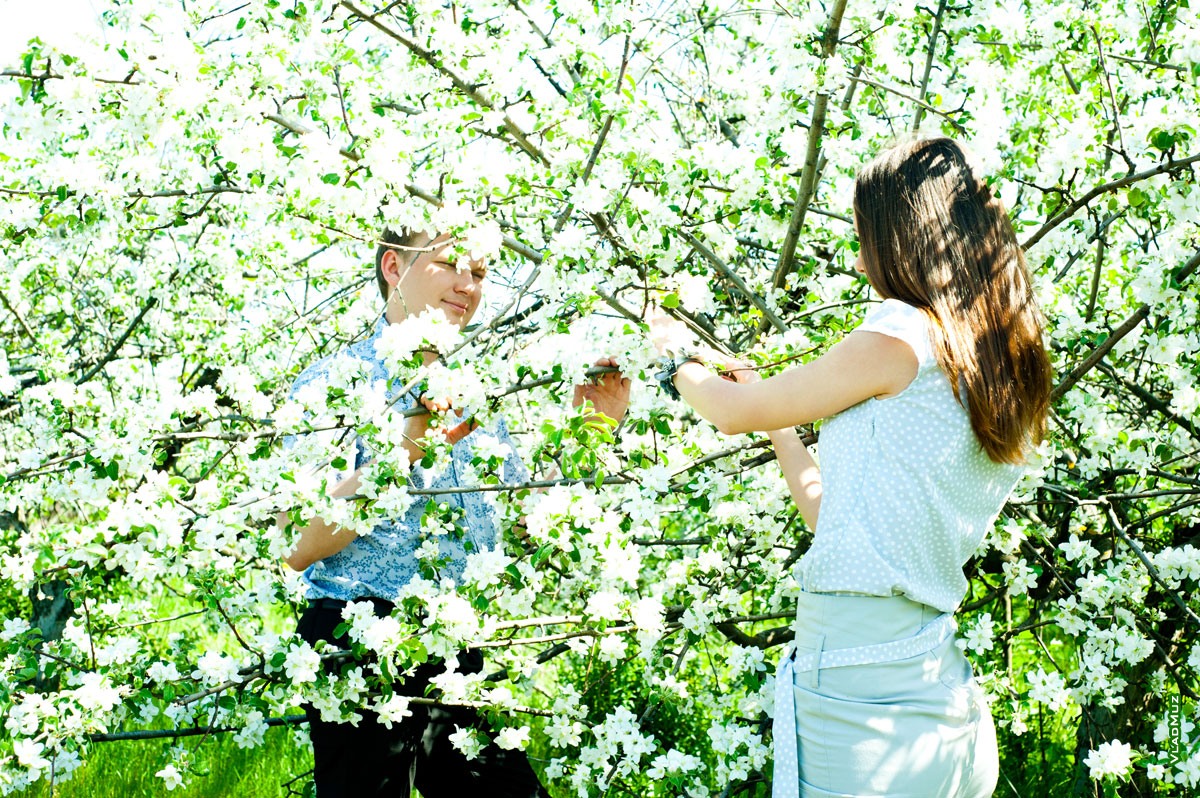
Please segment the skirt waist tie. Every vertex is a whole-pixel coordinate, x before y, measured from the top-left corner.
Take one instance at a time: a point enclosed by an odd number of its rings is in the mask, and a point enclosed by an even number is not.
[[[842,649],[816,651],[798,656],[794,647],[790,648],[776,671],[773,733],[776,768],[773,781],[772,798],[799,798],[799,776],[797,772],[780,773],[780,763],[788,763],[794,767],[798,766],[797,733],[793,687],[795,674],[825,668],[853,666],[889,662],[920,655],[938,647],[956,631],[953,613],[944,613],[924,627],[918,634],[897,640]]]

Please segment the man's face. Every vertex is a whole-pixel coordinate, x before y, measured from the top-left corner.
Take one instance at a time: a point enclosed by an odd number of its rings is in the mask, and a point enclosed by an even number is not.
[[[399,321],[404,315],[391,316],[395,307],[414,315],[430,308],[441,310],[449,320],[462,328],[471,320],[480,303],[487,264],[482,260],[475,260],[464,263],[456,262],[451,235],[443,234],[427,245],[430,251],[421,251],[409,266],[407,253],[392,250],[384,254],[381,266],[385,278],[394,290],[399,289],[399,297],[390,300],[388,314],[389,321]]]

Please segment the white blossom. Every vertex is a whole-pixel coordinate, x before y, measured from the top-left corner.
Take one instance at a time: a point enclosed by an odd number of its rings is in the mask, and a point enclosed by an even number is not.
[[[183,776],[173,764],[170,764],[155,773],[155,776],[163,780],[165,788],[169,791],[173,790],[183,784]]]
[[[460,751],[468,761],[476,759],[487,743],[480,740],[477,732],[472,728],[456,727],[455,731],[449,735],[449,739],[456,750]]]
[[[1132,765],[1132,748],[1129,744],[1118,741],[1102,742],[1097,749],[1090,751],[1085,759],[1084,763],[1092,777],[1098,779],[1111,775],[1123,778],[1127,775]]]
[[[529,742],[530,730],[528,726],[518,728],[508,727],[501,730],[495,739],[496,744],[499,748],[506,749],[524,749]]]

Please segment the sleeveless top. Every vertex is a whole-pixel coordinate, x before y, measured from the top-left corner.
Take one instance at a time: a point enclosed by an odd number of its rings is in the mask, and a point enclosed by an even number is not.
[[[918,358],[918,375],[900,394],[884,399],[871,398],[824,420],[818,445],[823,492],[813,544],[793,571],[802,589],[809,592],[901,595],[949,613],[956,609],[968,589],[962,567],[977,549],[1027,467],[995,463],[988,458],[972,430],[966,409],[955,399],[947,375],[938,367],[927,328],[927,317],[920,309],[896,299],[887,299],[870,311],[857,329],[882,333],[908,343]]]

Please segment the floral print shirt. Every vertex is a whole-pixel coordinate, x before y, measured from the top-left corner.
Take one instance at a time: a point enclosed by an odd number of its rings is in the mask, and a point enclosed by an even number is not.
[[[460,579],[469,554],[496,547],[497,492],[465,492],[413,497],[409,508],[396,518],[377,524],[369,534],[357,536],[345,548],[313,564],[303,573],[307,598],[353,600],[372,596],[394,601],[413,577],[422,571],[417,549],[437,545],[438,576]],[[453,445],[449,465],[438,473],[414,463],[409,472],[409,489],[446,488],[474,484],[476,472],[471,459],[501,454],[502,462],[498,475],[505,484],[521,484],[529,478],[505,423],[501,418],[490,428],[478,427]],[[308,367],[295,381],[290,394],[293,399],[303,389],[332,383],[335,358],[352,358],[372,383],[377,383],[390,402],[404,385],[400,379],[387,386],[389,375],[375,345],[388,323],[382,313],[370,336]],[[419,385],[395,402],[390,412],[402,412],[414,406],[420,389]],[[372,457],[361,437],[356,440],[354,470],[369,462]],[[284,441],[286,449],[296,445],[295,435]],[[431,499],[438,506],[424,519]]]

